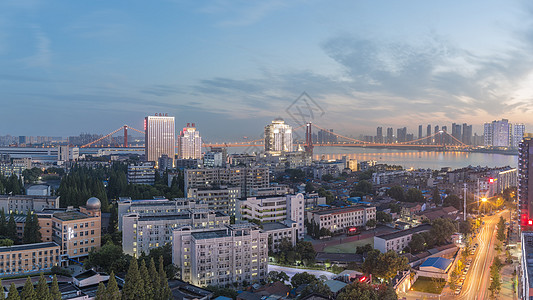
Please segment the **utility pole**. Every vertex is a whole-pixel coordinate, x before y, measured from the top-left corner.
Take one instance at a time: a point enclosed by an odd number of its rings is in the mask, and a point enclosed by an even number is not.
[[[467,202],[466,197],[467,199],[467,183],[464,183],[464,211],[463,213],[464,217],[464,221],[466,221],[466,214]]]

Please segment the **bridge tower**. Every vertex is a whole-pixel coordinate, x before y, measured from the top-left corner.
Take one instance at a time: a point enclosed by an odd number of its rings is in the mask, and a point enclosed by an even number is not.
[[[128,126],[126,125],[123,126],[124,136],[124,143],[123,147],[128,147]]]
[[[305,134],[306,139],[305,146],[304,145],[306,153],[312,156],[313,152],[313,147],[314,149],[312,138],[312,123],[310,122],[306,124],[306,136]]]

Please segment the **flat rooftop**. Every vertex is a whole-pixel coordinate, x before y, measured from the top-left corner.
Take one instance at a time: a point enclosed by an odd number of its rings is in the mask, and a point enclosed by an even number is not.
[[[376,237],[381,239],[388,240],[399,238],[407,235],[428,231],[432,228],[430,224],[422,224],[424,225],[419,225],[419,226],[404,230],[391,233],[389,233],[377,236]]]
[[[281,229],[285,229],[290,228],[290,227],[283,223],[277,222],[264,222],[266,223],[262,223],[263,230],[266,231],[277,230]]]
[[[65,211],[67,212],[62,212],[54,213],[54,217],[64,221],[79,220],[89,218],[93,218],[91,217],[78,211]]]
[[[21,245],[17,245],[2,247],[0,247],[0,252],[10,252],[28,250],[40,249],[44,248],[55,247],[59,247],[59,245],[53,242],[45,242],[43,243],[27,244]]]
[[[358,211],[363,210],[366,208],[363,206],[346,206],[348,207],[331,208],[327,209],[317,210],[312,211],[312,213],[320,215],[331,214],[336,214],[349,212],[354,211]]]

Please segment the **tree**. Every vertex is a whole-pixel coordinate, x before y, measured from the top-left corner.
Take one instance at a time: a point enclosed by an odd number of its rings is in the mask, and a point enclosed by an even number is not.
[[[378,260],[381,253],[379,250],[375,249],[372,250],[367,252],[367,256],[363,263],[362,268],[363,272],[368,274],[373,273],[376,268],[378,264]]]
[[[395,203],[390,203],[389,206],[390,211],[391,209],[391,213],[400,213],[401,211],[401,206],[399,204]]]
[[[466,221],[460,221],[459,224],[459,232],[463,234],[466,238],[466,236],[471,234],[473,231],[472,219],[468,217]]]
[[[307,261],[314,262],[314,260],[316,256],[316,252],[311,242],[304,241],[300,241],[298,242],[297,242],[294,250],[299,254],[301,260],[305,260]]]
[[[406,201],[411,202],[415,202],[420,203],[425,202],[425,198],[420,190],[415,188],[410,188],[407,192],[405,196]]]
[[[283,282],[289,281],[289,277],[288,276],[285,272],[281,271],[281,272],[274,271],[270,271],[267,276],[267,281],[271,283],[279,281]]]
[[[59,287],[56,275],[54,275],[53,278],[52,285],[50,289],[50,293],[52,297],[53,300],[61,300],[61,292],[59,291]]]
[[[106,292],[106,288],[102,281],[98,284],[98,288],[96,293],[95,300],[107,300]]]
[[[363,246],[357,246],[356,249],[356,254],[358,254],[362,255],[369,252],[373,250],[373,248],[371,244],[368,243]]]
[[[505,232],[505,220],[501,215],[498,224],[497,235],[497,239],[501,241],[504,241],[506,237]]]
[[[395,276],[396,276],[399,271],[402,271],[408,268],[408,262],[407,258],[403,256],[399,256],[395,251],[390,250],[385,253],[381,253],[378,257],[377,266],[374,272],[377,276],[383,279],[388,282]]]
[[[391,215],[383,211],[377,211],[376,214],[376,221],[383,224],[384,223],[391,223],[393,220]]]
[[[425,244],[426,244],[425,240],[423,236],[419,234],[413,234],[412,237],[411,241],[408,244],[412,254],[418,253],[419,252],[423,250],[425,250],[426,246]]]
[[[26,244],[38,243],[41,242],[41,237],[40,228],[38,220],[38,217],[33,212],[29,212],[27,216],[26,215],[26,220],[24,228],[23,239],[23,243]]]
[[[312,182],[310,181],[306,183],[305,190],[306,193],[312,193],[314,190],[314,186]]]
[[[125,283],[124,283],[122,299],[125,300],[131,300],[144,299],[144,282],[142,277],[141,279],[140,273],[138,268],[138,264],[136,259],[132,259],[127,273],[125,279]]]
[[[160,256],[159,261],[159,267],[158,271],[160,280],[160,292],[161,298],[162,300],[166,300],[170,299],[171,295],[170,287],[169,287],[167,279],[166,273],[164,270],[164,263],[163,265],[164,260],[162,256]]]
[[[442,202],[442,199],[439,191],[437,187],[436,186],[433,190],[433,196],[432,194],[433,203],[434,203],[438,204]]]
[[[367,221],[366,226],[366,227],[371,228],[372,228],[376,227],[377,223],[375,219],[371,219]]]
[[[6,235],[8,238],[16,242],[20,239],[18,239],[16,224],[14,217],[14,212],[11,212],[9,220],[7,224]]]
[[[36,290],[36,295],[37,299],[49,300],[51,297],[47,282],[43,274],[41,272]]]
[[[153,289],[152,283],[149,276],[149,272],[145,262],[145,260],[140,260],[140,265],[139,272],[140,270],[140,275],[144,282],[144,291],[146,295],[146,299],[154,299],[155,297]]]
[[[404,191],[402,187],[400,186],[393,186],[387,191],[387,195],[399,201],[404,201],[405,199]]]
[[[10,239],[6,238],[4,239],[0,239],[0,245],[1,247],[10,246],[14,245],[14,241]]]
[[[301,299],[308,295],[316,293],[326,297],[332,297],[333,295],[329,287],[319,280],[317,280],[312,282],[307,286],[303,289],[303,291],[299,294],[297,299]]]
[[[108,273],[112,271],[119,272],[125,272],[128,262],[131,258],[127,255],[122,252],[122,247],[115,245],[109,241],[99,249],[90,250],[88,258],[85,264],[85,268],[88,269],[95,267]]]
[[[365,195],[372,194],[373,191],[373,187],[371,183],[365,180],[361,180],[353,187],[355,188],[351,191],[354,193],[354,196],[363,196]]]
[[[457,282],[460,276],[460,271],[459,266],[456,265],[456,266],[450,275],[450,279],[449,283],[451,290],[455,290],[457,286]]]
[[[20,300],[20,296],[14,283],[11,283],[9,290],[8,297],[5,299],[10,300]]]
[[[3,209],[1,209],[0,212],[0,236],[6,236],[7,234],[7,222],[5,213]]]
[[[397,296],[395,292],[392,288],[385,285],[380,285],[375,288],[374,286],[363,283],[357,281],[353,283],[346,286],[336,299],[345,300],[359,299],[362,300],[398,300]]]
[[[27,279],[23,288],[20,295],[21,299],[26,300],[38,300],[36,296],[34,287],[29,276]]]
[[[117,283],[115,276],[115,273],[112,271],[110,275],[109,281],[107,287],[105,291],[105,299],[108,300],[120,300],[121,298],[121,294],[119,289]]]
[[[299,286],[303,284],[309,284],[318,280],[315,275],[310,274],[306,272],[302,272],[304,273],[296,273],[291,279],[291,284],[293,288],[297,288]]]
[[[432,221],[432,227],[430,233],[435,239],[436,244],[439,245],[445,244],[450,238],[453,233],[457,231],[455,224],[449,219],[439,218]]]
[[[152,287],[154,295],[161,295],[161,288],[160,279],[155,266],[154,258],[152,257],[149,262],[148,273],[149,271],[149,277],[151,280]]]
[[[457,209],[461,210],[462,209],[461,200],[458,196],[454,195],[448,195],[443,201],[443,205],[444,207],[448,206],[452,206]]]

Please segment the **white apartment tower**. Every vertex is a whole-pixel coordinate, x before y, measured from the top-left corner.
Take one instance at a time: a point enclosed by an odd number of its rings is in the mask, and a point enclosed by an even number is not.
[[[265,152],[273,154],[280,154],[284,152],[289,152],[293,151],[292,131],[292,127],[284,122],[284,120],[280,118],[273,120],[271,124],[265,126],[265,130],[264,134],[265,138]]]
[[[157,164],[160,156],[167,155],[174,163],[175,149],[175,121],[174,117],[169,117],[168,114],[159,113],[153,116],[147,116],[144,121],[145,137],[145,151],[146,161],[151,161]]]
[[[507,119],[500,120],[496,120],[489,123],[484,123],[484,145],[490,147],[506,147],[508,148],[512,146],[512,129],[511,125]]]
[[[517,149],[518,149],[519,145],[522,140],[524,136],[525,130],[525,125],[523,124],[515,124],[513,125],[512,144],[512,148]]]
[[[198,130],[196,130],[194,123],[187,123],[187,125],[179,134],[178,140],[178,144],[179,158],[182,159],[201,159],[201,154],[202,140]]]

